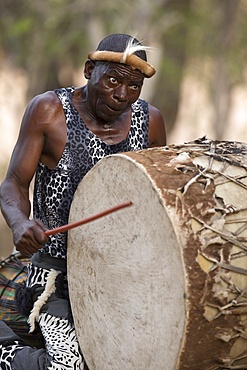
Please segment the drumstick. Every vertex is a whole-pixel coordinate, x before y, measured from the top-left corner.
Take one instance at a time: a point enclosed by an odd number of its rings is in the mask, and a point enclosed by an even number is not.
[[[90,222],[107,215],[123,208],[133,205],[134,204],[130,201],[123,203],[113,207],[105,210],[101,212],[89,217],[60,227],[54,228],[55,229],[45,231],[45,235],[48,236],[50,236],[59,233],[64,232],[68,230],[76,227]]]

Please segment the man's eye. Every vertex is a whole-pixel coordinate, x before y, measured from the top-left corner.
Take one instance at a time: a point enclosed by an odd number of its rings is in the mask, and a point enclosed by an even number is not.
[[[114,77],[110,77],[110,82],[113,84],[117,84],[117,79]]]
[[[137,85],[132,85],[129,87],[133,90],[138,90],[139,88],[139,86]]]

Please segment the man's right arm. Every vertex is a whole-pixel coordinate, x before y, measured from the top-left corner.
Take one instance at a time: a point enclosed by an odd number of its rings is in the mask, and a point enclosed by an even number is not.
[[[29,187],[44,148],[45,128],[46,125],[43,122],[45,114],[41,114],[43,102],[41,98],[37,97],[31,102],[26,111],[22,122],[18,139],[12,155],[6,177],[1,185],[0,192],[0,202],[3,215],[13,234],[13,241],[17,250],[24,254],[31,254],[41,248],[44,243],[48,240],[44,233],[45,227],[41,222],[29,219],[31,208],[29,198]]]

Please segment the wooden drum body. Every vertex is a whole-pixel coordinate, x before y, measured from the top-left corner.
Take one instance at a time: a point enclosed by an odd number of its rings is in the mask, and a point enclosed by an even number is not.
[[[68,271],[71,304],[80,345],[90,370],[186,370],[247,369],[247,173],[247,148],[243,143],[217,142],[202,139],[192,143],[115,155],[104,158],[90,171],[79,185],[72,204],[70,215],[71,222],[88,217],[123,202],[132,201],[132,206],[80,227],[69,232]]]

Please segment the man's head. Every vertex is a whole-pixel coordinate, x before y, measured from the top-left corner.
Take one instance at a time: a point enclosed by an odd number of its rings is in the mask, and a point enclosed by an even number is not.
[[[129,35],[125,34],[113,34],[104,38],[99,44],[96,51],[91,52],[87,55],[90,60],[99,61],[112,62],[125,64],[130,66],[134,69],[138,69],[147,77],[152,77],[156,72],[153,66],[150,65],[147,61],[146,50],[150,49],[144,46],[136,39]]]

